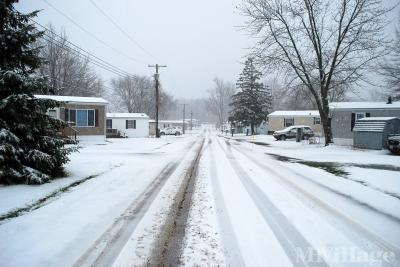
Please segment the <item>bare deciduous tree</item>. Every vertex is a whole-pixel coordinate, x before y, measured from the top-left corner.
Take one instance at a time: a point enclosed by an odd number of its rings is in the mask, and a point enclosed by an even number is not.
[[[347,86],[365,78],[364,74],[372,62],[384,53],[380,48],[382,44],[383,14],[388,11],[382,8],[380,0],[244,0],[240,8],[244,15],[248,18],[246,26],[250,33],[259,38],[258,44],[254,49],[253,54],[261,64],[270,68],[284,70],[292,79],[292,84],[302,84],[309,90],[318,108],[323,126],[326,146],[331,142],[331,127],[329,111],[329,96],[332,89],[343,85]]]
[[[151,92],[153,87],[152,82],[150,79],[144,76],[128,76],[110,80],[111,84],[114,91],[115,95],[119,97],[124,106],[129,113],[140,112],[145,112],[144,106],[148,103],[150,99],[149,92]]]
[[[208,91],[209,95],[208,100],[208,106],[213,113],[214,113],[217,118],[217,123],[219,127],[226,122],[228,114],[230,109],[229,104],[231,101],[232,94],[233,96],[235,92],[235,85],[229,82],[225,82],[218,78],[214,78],[214,88]]]
[[[40,67],[39,72],[48,79],[51,93],[59,95],[93,96],[99,96],[103,94],[103,82],[90,65],[90,59],[75,51],[69,46],[67,37],[65,33],[56,34],[54,27],[50,25],[49,27],[50,31],[47,31],[43,38],[39,41],[40,51],[40,55],[44,60],[45,64]]]
[[[398,21],[398,28],[396,28],[396,35],[393,43],[389,46],[391,54],[389,55],[389,59],[386,60],[385,64],[383,64],[381,73],[383,74],[385,78],[386,84],[389,90],[389,93],[393,94],[394,99],[400,100],[400,27],[400,18]]]
[[[120,111],[127,111],[130,113],[145,113],[154,119],[155,115],[155,90],[153,81],[150,77],[135,75],[137,76],[128,76],[110,80],[113,90],[112,94],[115,98],[111,99],[115,106],[120,105]],[[159,115],[161,119],[167,119],[172,112],[176,109],[176,102],[173,97],[164,90],[160,83],[160,100]]]

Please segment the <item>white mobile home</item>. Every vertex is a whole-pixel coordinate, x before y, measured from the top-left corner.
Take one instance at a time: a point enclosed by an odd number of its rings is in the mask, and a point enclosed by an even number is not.
[[[106,123],[107,135],[108,137],[112,136],[127,137],[149,137],[149,118],[146,114],[142,113],[107,113],[106,118]]]
[[[330,103],[330,113],[332,119],[331,124],[332,130],[333,142],[338,145],[354,145],[354,127],[357,121],[363,118],[372,117],[395,117],[400,118],[400,101],[392,102],[390,97],[387,102],[334,102]]]

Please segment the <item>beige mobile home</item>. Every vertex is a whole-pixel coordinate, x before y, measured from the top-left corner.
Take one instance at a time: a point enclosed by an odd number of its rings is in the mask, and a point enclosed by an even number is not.
[[[55,118],[65,121],[67,125],[63,130],[64,135],[72,139],[76,139],[80,141],[99,142],[104,142],[106,137],[105,123],[106,109],[108,102],[102,98],[92,97],[61,96],[56,95],[35,95],[36,98],[56,100],[61,103],[60,107],[48,110],[47,114]]]
[[[301,111],[275,111],[268,115],[268,131],[271,132],[277,131],[293,125],[306,125],[311,127],[315,133],[322,133],[322,127],[319,112],[316,110],[305,110]]]

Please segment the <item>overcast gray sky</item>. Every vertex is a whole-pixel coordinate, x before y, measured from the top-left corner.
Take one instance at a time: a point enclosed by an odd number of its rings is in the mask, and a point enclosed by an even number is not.
[[[166,1],[156,0],[95,0],[96,4],[102,9],[149,53],[155,57],[154,58],[135,45],[98,11],[89,0],[47,0],[53,5],[70,17],[77,23],[112,46],[140,62],[135,62],[119,54],[95,40],[54,10],[42,0],[21,0],[17,7],[20,10],[26,12],[38,9],[42,9],[37,18],[38,22],[44,24],[51,22],[58,30],[63,27],[72,42],[113,64],[131,73],[149,75],[153,73],[155,69],[149,69],[146,65],[156,63],[167,64],[168,68],[161,70],[161,78],[165,89],[176,97],[204,97],[208,88],[212,88],[212,79],[217,76],[226,80],[235,81],[242,68],[240,63],[246,54],[246,48],[250,45],[244,32],[239,31],[236,27],[242,25],[244,19],[235,11],[238,1],[224,0],[203,0],[199,1],[189,0],[170,0]],[[111,73],[99,70],[106,80],[114,76]]]
[[[46,24],[50,22],[59,30],[64,28],[71,41],[103,59],[131,73],[146,75],[152,75],[154,69],[149,69],[146,65],[156,63],[167,64],[168,68],[161,70],[161,78],[165,89],[176,97],[193,98],[206,96],[207,90],[213,86],[212,79],[217,76],[223,79],[234,82],[243,67],[241,63],[252,42],[243,31],[239,31],[237,27],[243,25],[244,18],[237,12],[236,7],[241,0],[109,0],[93,0],[103,10],[137,42],[147,51],[144,51],[133,43],[99,12],[89,0],[46,0],[71,18],[80,25],[108,44],[138,61],[134,61],[119,54],[95,40],[61,15],[42,0],[21,0],[17,8],[24,12],[41,9],[37,19],[39,23]],[[108,72],[98,69],[102,77],[108,82],[114,75]],[[400,0],[385,0],[386,5],[393,5]],[[390,19],[397,18],[399,11],[390,13]],[[388,29],[389,33],[394,32],[392,24]]]

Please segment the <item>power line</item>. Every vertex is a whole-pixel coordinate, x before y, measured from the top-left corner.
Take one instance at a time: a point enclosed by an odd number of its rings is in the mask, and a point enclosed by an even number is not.
[[[54,81],[56,81],[60,83],[62,83],[62,85],[66,85],[73,88],[83,90],[81,91],[85,91],[88,89],[84,88],[80,87],[81,86],[74,85],[70,83],[64,81],[58,80],[60,79],[53,78],[49,76],[43,76]],[[114,89],[103,84],[101,86],[107,89],[112,90]]]
[[[75,54],[79,57],[84,59],[84,57],[86,57],[90,59],[88,62],[89,63],[99,67],[112,73],[122,77],[128,76],[131,74],[126,74],[113,69],[113,68],[106,65],[91,58],[87,54],[87,56],[83,54],[79,51],[75,50],[72,48],[68,46],[64,46],[57,40],[56,40],[48,35],[44,35],[48,37],[47,38],[43,37],[42,38],[47,41],[51,42],[56,46],[64,50],[71,52]]]
[[[157,58],[148,51],[140,44],[135,40],[120,26],[104,11],[92,0],[90,0],[91,4],[101,13],[123,34],[135,45],[138,47],[144,52],[153,58],[157,60],[158,60]]]
[[[47,0],[43,0],[46,4],[52,8],[57,12],[68,20],[72,23],[77,27],[89,35],[96,40],[114,51],[119,54],[137,63],[145,63],[145,62],[134,58],[129,56],[115,48],[111,46],[107,43],[102,40],[92,33],[84,28],[76,22],[71,18],[64,13],[53,5],[48,2]]]
[[[72,46],[64,46],[61,42],[50,35],[46,33],[49,32],[60,38],[63,38],[63,37],[39,23],[32,19],[29,19],[33,22],[44,29],[45,29],[44,35],[48,38],[50,38],[50,40],[45,38],[42,39],[53,42],[56,46],[57,46],[65,50],[68,50],[76,53],[80,56],[90,56],[91,60],[89,62],[95,65],[113,73],[122,76],[133,76],[135,75],[129,73],[102,59],[82,48],[76,45],[70,41],[64,38],[65,41],[67,43]]]
[[[128,75],[128,76],[131,74],[126,74],[118,71],[100,62],[94,60],[88,56],[84,55],[79,51],[75,50],[68,46],[64,46],[57,40],[47,35],[46,34],[47,38],[43,37],[42,38],[47,41],[51,42],[56,46],[64,50],[69,51],[73,53],[79,57],[84,59],[84,57],[90,58],[89,59],[88,63],[92,64],[110,72],[119,76],[124,77]]]

